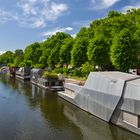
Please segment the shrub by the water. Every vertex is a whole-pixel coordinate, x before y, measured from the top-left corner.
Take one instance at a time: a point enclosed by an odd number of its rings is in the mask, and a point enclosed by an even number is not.
[[[47,78],[58,79],[58,75],[55,73],[50,73],[46,71],[45,71],[43,75],[43,77],[47,79]]]

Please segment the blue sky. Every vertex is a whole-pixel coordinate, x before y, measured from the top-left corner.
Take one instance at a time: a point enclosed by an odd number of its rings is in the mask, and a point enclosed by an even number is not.
[[[71,34],[73,37],[77,33],[82,26],[88,27],[91,21],[101,18],[105,17],[110,10],[117,10],[121,12],[125,12],[128,8],[140,8],[140,0],[0,0],[0,53],[4,51],[8,51],[9,50],[13,51],[17,49],[25,49],[26,46],[36,41],[40,42],[59,31],[60,32],[65,32]]]

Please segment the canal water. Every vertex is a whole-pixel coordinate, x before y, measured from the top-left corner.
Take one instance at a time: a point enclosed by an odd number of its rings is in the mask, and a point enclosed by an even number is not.
[[[5,76],[0,76],[0,140],[140,140],[140,136],[138,136],[132,133],[114,125],[105,122],[81,110],[60,98],[58,97],[56,93],[51,93],[41,89],[33,85],[29,82],[25,82],[18,80],[11,79]]]

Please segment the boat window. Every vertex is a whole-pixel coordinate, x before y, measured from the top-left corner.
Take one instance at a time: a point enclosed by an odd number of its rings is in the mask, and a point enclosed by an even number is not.
[[[59,82],[56,82],[55,85],[58,86],[59,86]]]
[[[53,86],[55,86],[55,82],[53,80],[52,85]]]
[[[123,120],[124,122],[136,127],[140,127],[139,126],[140,123],[138,117],[139,119],[138,115],[133,114],[128,112],[123,111]]]
[[[138,128],[140,128],[140,116],[138,116]]]
[[[43,85],[45,86],[49,86],[49,83],[48,82],[44,82]]]
[[[59,82],[59,85],[62,86],[63,86],[63,82]]]

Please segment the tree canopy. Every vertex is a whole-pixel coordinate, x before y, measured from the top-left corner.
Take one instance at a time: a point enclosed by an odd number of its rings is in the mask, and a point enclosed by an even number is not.
[[[69,34],[65,33],[59,32],[47,39],[43,42],[40,43],[36,42],[26,46],[25,51],[18,49],[14,52],[8,51],[0,56],[0,65],[7,65],[12,63],[13,65],[18,66],[44,67],[50,67],[54,69],[63,67],[63,64],[70,64],[76,71],[82,68],[82,72],[84,75],[89,73],[89,70],[95,69],[97,65],[100,71],[105,70],[114,70],[114,69],[127,72],[130,68],[140,68],[140,9],[130,9],[125,14],[115,11],[110,11],[106,17],[101,19],[95,20],[91,23],[89,27],[82,27],[74,39]]]

